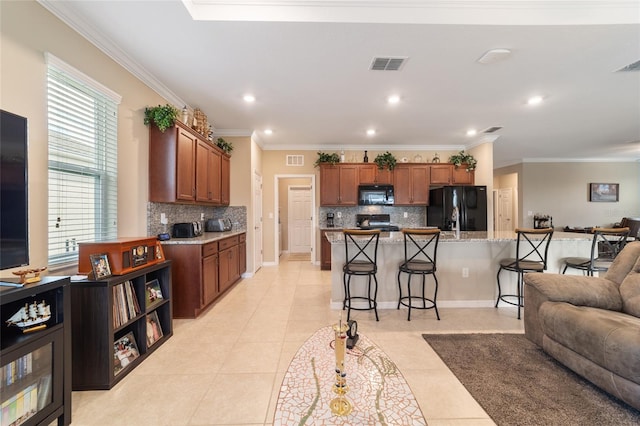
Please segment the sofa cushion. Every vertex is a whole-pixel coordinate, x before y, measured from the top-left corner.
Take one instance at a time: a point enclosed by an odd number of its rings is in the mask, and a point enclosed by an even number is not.
[[[588,307],[576,306],[562,302],[544,302],[541,306],[539,311],[544,332],[550,338],[606,369],[635,383],[640,384],[640,364],[638,360],[638,349],[640,345],[640,319],[623,313]]]
[[[622,299],[623,305],[622,311],[640,318],[640,259],[639,257],[633,268],[625,278],[620,286],[620,291]]]
[[[640,241],[628,242],[623,250],[617,255],[605,276],[605,278],[616,283],[619,286],[630,271],[631,271],[638,260],[640,256]]]

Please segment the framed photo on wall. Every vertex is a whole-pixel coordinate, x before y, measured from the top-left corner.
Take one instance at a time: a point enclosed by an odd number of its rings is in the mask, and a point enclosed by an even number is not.
[[[108,277],[112,275],[109,264],[108,257],[106,253],[99,254],[90,254],[90,261],[94,278],[95,280],[99,280]]]
[[[594,202],[619,202],[619,183],[589,183],[589,201]]]

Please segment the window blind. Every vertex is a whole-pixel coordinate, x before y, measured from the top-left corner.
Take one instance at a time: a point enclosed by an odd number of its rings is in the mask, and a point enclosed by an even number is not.
[[[117,237],[117,104],[119,100],[107,89],[102,91],[99,84],[75,70],[69,72],[70,67],[58,59],[48,55],[47,101],[48,133],[48,263],[52,265],[77,261],[78,243],[109,240]]]

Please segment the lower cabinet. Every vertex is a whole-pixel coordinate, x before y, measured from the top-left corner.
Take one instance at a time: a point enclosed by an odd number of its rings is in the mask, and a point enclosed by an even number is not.
[[[163,244],[163,250],[166,258],[173,260],[172,271],[173,293],[173,315],[177,318],[196,318],[217,298],[239,280],[241,274],[246,268],[246,233],[237,235],[210,242],[203,244],[198,242],[182,244]]]
[[[110,389],[140,364],[151,353],[164,343],[172,336],[172,308],[171,261],[165,261],[124,275],[114,276],[98,281],[86,281],[72,282],[70,286],[71,300],[72,350],[72,378],[73,390],[87,390]]]
[[[321,270],[331,270],[331,245],[326,236],[326,231],[321,231]]]

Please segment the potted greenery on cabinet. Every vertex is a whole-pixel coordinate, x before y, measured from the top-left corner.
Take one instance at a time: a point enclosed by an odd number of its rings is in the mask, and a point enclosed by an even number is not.
[[[386,166],[390,171],[395,168],[397,161],[394,155],[387,151],[383,154],[380,154],[375,157],[374,162],[378,167],[378,169],[383,170]]]
[[[327,163],[333,165],[337,164],[340,160],[340,158],[338,154],[337,153],[329,154],[322,152],[317,152],[318,156],[318,157],[315,163],[314,162],[314,167],[318,167],[319,165],[323,163]]]
[[[450,156],[448,161],[453,164],[457,168],[464,164],[466,165],[466,171],[470,171],[475,170],[477,165],[477,161],[471,154],[465,153],[463,150],[458,153]]]
[[[155,107],[146,107],[144,113],[144,124],[147,125],[154,123],[162,133],[163,132],[174,125],[179,113],[179,109],[169,104],[163,106],[159,105]]]

